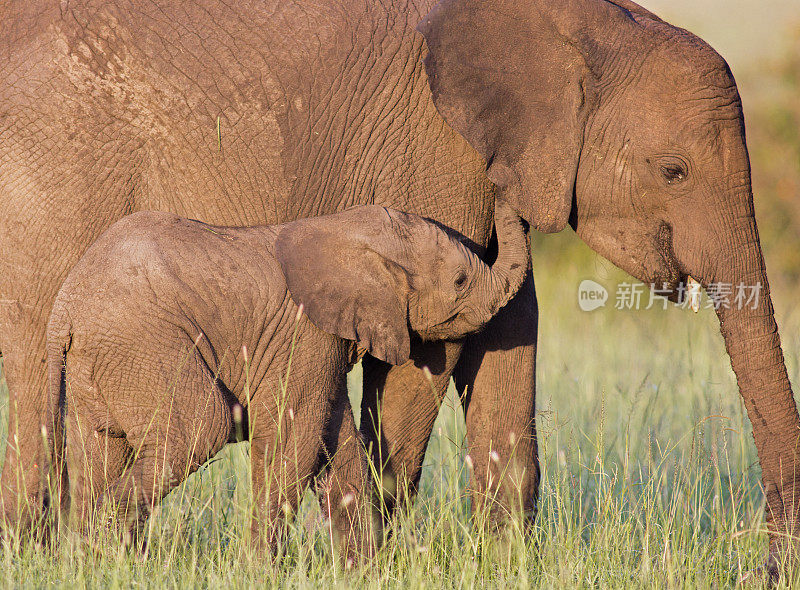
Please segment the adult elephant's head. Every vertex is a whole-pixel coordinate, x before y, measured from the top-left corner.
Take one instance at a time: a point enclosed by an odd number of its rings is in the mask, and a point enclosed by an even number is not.
[[[486,159],[488,176],[530,224],[543,232],[559,231],[570,223],[582,239],[596,251],[645,283],[667,284],[674,294],[690,275],[706,286],[720,284],[761,288],[759,304],[722,306],[718,312],[726,344],[753,427],[762,467],[773,531],[794,532],[800,495],[797,470],[798,418],[783,360],[755,221],[742,106],[735,82],[726,62],[703,41],[626,0],[442,0],[419,25],[430,51],[425,64],[434,101],[443,118]]]

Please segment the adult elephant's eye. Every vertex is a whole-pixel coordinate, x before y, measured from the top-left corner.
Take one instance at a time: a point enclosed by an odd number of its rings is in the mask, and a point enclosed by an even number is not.
[[[667,183],[672,184],[683,181],[687,175],[685,168],[681,165],[676,163],[661,165],[661,172]]]
[[[464,287],[466,283],[467,279],[466,273],[460,272],[455,279],[454,284],[456,288],[460,289]]]

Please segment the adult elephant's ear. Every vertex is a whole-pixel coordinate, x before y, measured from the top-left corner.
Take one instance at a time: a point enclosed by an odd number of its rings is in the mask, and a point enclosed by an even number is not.
[[[408,322],[408,282],[403,268],[379,254],[374,245],[381,237],[380,232],[358,231],[363,227],[372,225],[356,215],[380,215],[379,207],[362,207],[331,216],[305,219],[288,224],[279,232],[276,242],[275,254],[283,272],[291,298],[298,305],[302,304],[308,319],[323,331],[357,343],[376,358],[395,365],[404,363],[410,356],[410,342]]]
[[[581,15],[599,1],[554,0],[441,0],[417,27],[425,38],[429,51],[425,64],[435,105],[448,124],[465,138],[487,161],[489,179],[504,190],[506,199],[538,230],[548,232],[560,231],[567,224],[571,209],[586,120],[595,102],[596,75],[585,58],[594,48],[585,46],[577,37],[591,33]]]

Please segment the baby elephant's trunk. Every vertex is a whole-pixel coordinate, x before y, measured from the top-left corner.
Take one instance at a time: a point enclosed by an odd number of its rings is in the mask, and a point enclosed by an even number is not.
[[[488,302],[484,311],[487,315],[487,321],[493,316],[514,297],[524,281],[528,270],[529,250],[527,228],[517,213],[504,200],[497,198],[495,208],[495,224],[498,246],[498,254],[496,260],[492,266],[486,268],[484,288],[488,290],[489,296],[484,300]]]

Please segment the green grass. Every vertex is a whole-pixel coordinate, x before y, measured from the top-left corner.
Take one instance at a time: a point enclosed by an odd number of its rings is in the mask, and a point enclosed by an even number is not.
[[[766,545],[762,523],[763,501],[752,437],[712,313],[675,310],[642,312],[606,309],[586,314],[577,308],[576,290],[581,278],[592,278],[612,287],[625,277],[566,234],[537,241],[535,255],[541,312],[538,399],[542,480],[540,512],[532,539],[524,539],[516,525],[499,537],[485,535],[470,520],[463,416],[450,391],[434,430],[418,498],[374,562],[362,571],[344,574],[336,570],[319,510],[308,497],[295,522],[282,558],[268,564],[249,553],[245,540],[249,499],[247,444],[234,445],[170,496],[150,522],[148,555],[130,554],[110,540],[101,540],[93,550],[72,535],[64,535],[54,553],[10,541],[0,546],[0,586],[179,587],[489,587],[721,587],[733,585],[740,573],[760,564]],[[791,377],[796,381],[799,315],[780,313],[791,301],[786,291],[776,295]],[[354,402],[358,403],[357,369],[351,378]]]

